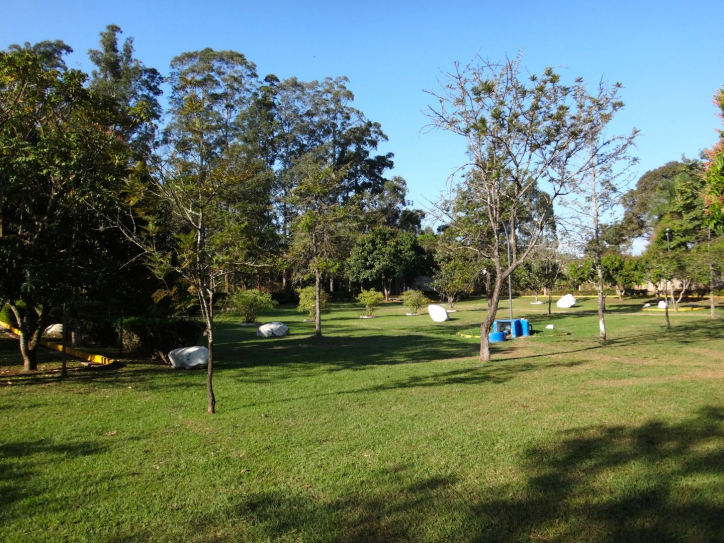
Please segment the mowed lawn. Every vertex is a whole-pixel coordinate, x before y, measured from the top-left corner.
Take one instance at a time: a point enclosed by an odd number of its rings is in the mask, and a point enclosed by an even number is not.
[[[114,370],[73,370],[64,382],[57,377],[58,355],[45,351],[38,376],[21,375],[15,339],[0,340],[0,541],[645,541],[724,541],[724,320],[710,320],[707,311],[671,313],[672,330],[665,330],[663,313],[639,311],[644,301],[609,301],[609,343],[599,345],[594,300],[547,317],[546,307],[515,299],[516,316],[529,316],[538,334],[494,346],[494,360],[482,366],[477,360],[478,342],[455,334],[473,331],[484,315],[485,301],[464,302],[448,323],[434,324],[428,316],[407,317],[401,304],[383,305],[376,319],[360,320],[361,307],[337,303],[324,318],[324,339],[312,339],[313,325],[288,306],[261,317],[260,321],[282,320],[292,328],[289,338],[262,340],[232,319],[219,324],[216,384],[218,414],[206,415],[205,372],[174,371],[164,366],[130,362]]]

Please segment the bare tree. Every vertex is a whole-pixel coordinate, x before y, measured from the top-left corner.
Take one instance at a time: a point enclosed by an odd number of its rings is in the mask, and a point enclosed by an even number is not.
[[[449,197],[440,202],[437,212],[467,247],[484,259],[491,259],[496,270],[489,312],[481,324],[480,362],[490,360],[489,331],[495,317],[504,281],[533,251],[544,229],[550,225],[554,202],[563,195],[570,193],[578,181],[593,168],[593,163],[585,158],[589,141],[602,132],[592,122],[597,116],[610,120],[623,105],[617,99],[618,85],[612,89],[600,87],[595,95],[589,94],[582,80],[578,78],[573,85],[564,85],[552,68],[546,69],[541,76],[530,75],[524,79],[520,69],[521,57],[495,64],[478,56],[465,65],[456,64],[453,72],[446,74],[439,92],[427,91],[439,102],[428,109],[432,128],[447,130],[466,139],[469,161],[458,169],[460,183],[453,186]]]
[[[605,131],[613,113],[604,103],[594,102],[590,111],[589,126],[585,151],[581,157],[584,162],[580,176],[572,186],[572,190],[568,197],[562,200],[564,214],[557,219],[565,224],[575,243],[592,256],[596,272],[597,301],[599,324],[599,339],[606,342],[604,275],[602,259],[606,249],[603,232],[606,225],[604,221],[611,221],[616,211],[620,209],[621,197],[631,179],[627,169],[638,161],[628,154],[638,133],[635,129],[627,136],[607,136]],[[608,96],[611,92],[605,83],[599,82],[598,96]],[[613,94],[620,88],[620,84],[615,84]],[[622,102],[616,102],[615,108],[623,107]]]

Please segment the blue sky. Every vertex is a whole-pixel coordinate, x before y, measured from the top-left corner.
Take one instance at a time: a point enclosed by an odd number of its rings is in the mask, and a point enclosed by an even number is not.
[[[545,66],[555,66],[568,81],[580,76],[593,85],[600,79],[622,83],[626,110],[615,120],[614,131],[622,133],[639,128],[637,176],[684,154],[692,158],[715,141],[720,124],[710,98],[724,83],[724,56],[722,49],[724,2],[693,0],[687,3],[670,1],[548,2],[425,2],[297,2],[141,1],[111,2],[96,1],[0,0],[0,45],[61,38],[75,49],[68,65],[90,71],[87,50],[98,45],[98,34],[109,22],[119,25],[127,36],[135,37],[136,57],[166,74],[170,60],[180,53],[207,47],[240,51],[257,64],[259,75],[296,76],[304,81],[345,74],[356,97],[355,104],[369,119],[379,122],[390,140],[380,151],[395,153],[395,174],[406,178],[415,205],[425,205],[425,199],[434,200],[453,170],[464,162],[464,141],[441,132],[423,133],[427,121],[422,111],[432,102],[422,89],[436,90],[441,72],[451,69],[455,61],[467,62],[477,53],[493,61],[524,51],[523,67],[538,74]]]

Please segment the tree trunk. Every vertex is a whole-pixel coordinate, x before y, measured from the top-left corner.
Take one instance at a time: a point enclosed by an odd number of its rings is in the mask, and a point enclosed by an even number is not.
[[[549,289],[548,292],[548,315],[551,315],[552,313],[551,309],[552,301],[552,289]]]
[[[315,287],[316,291],[315,306],[315,336],[320,337],[322,336],[321,319],[321,273],[318,269],[315,272]]]
[[[714,264],[710,262],[710,316],[712,320],[717,318],[716,314],[715,303],[715,273]]]
[[[605,342],[607,338],[605,320],[605,304],[604,293],[603,272],[601,264],[601,259],[600,255],[597,255],[597,271],[598,279],[597,283],[598,291],[598,295],[597,299],[598,303],[599,331],[599,339],[603,342]]]
[[[670,323],[668,307],[669,303],[668,296],[668,280],[666,280],[665,287],[664,299],[665,303],[665,316],[666,328],[668,329],[672,328]]]
[[[690,280],[686,280],[688,281],[682,281],[682,289],[676,301],[676,309],[678,312],[678,306],[682,301],[684,296],[691,285],[692,281]]]
[[[63,310],[62,314],[63,318],[62,328],[63,326],[62,339],[62,358],[61,377],[67,377],[67,356],[66,349],[68,330],[67,313],[66,308],[66,304],[63,304]]]
[[[215,397],[213,389],[213,367],[214,359],[213,354],[214,350],[213,327],[213,291],[209,295],[209,299],[206,318],[207,347],[209,352],[207,370],[207,379],[206,383],[207,387],[207,414],[215,414]]]
[[[37,349],[30,346],[27,338],[27,334],[22,333],[21,329],[20,344],[20,350],[23,361],[23,365],[24,371],[37,371]]]
[[[18,307],[14,304],[9,304],[15,316],[20,332],[20,350],[23,361],[23,366],[25,371],[37,371],[37,347],[43,331],[47,314],[47,306],[44,306],[39,312],[33,305],[26,302],[26,306],[24,315],[22,315]]]
[[[536,288],[534,291],[535,298],[535,302],[538,303],[539,301],[539,292]]]
[[[498,281],[499,274],[498,274],[490,301],[490,306],[487,314],[481,325],[481,338],[479,360],[482,363],[489,362],[491,358],[489,336],[491,326],[495,319],[497,312],[500,295],[502,288],[502,282]]]
[[[333,293],[334,291],[334,278],[331,276],[330,275],[329,284],[330,293]]]
[[[382,285],[384,296],[386,302],[389,302],[389,298],[391,285],[385,280],[384,275],[382,278]]]

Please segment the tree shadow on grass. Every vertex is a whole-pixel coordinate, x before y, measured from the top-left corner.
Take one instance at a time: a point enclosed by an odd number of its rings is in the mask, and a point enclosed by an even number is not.
[[[639,425],[600,425],[573,429],[526,449],[515,468],[521,477],[490,482],[456,475],[454,469],[421,477],[404,466],[369,473],[370,485],[351,483],[351,487],[329,491],[311,484],[234,495],[226,509],[198,517],[191,522],[196,534],[218,534],[219,527],[236,527],[244,532],[225,535],[258,540],[319,540],[341,542],[384,541],[597,541],[601,542],[724,541],[722,490],[724,479],[724,408],[712,405],[674,424],[655,419]]]
[[[482,499],[470,509],[472,515],[495,519],[494,527],[475,535],[476,539],[515,540],[533,539],[563,541],[588,540],[617,542],[630,541],[724,541],[724,508],[721,489],[724,482],[724,408],[709,405],[688,419],[674,424],[654,420],[639,426],[597,426],[566,431],[559,440],[528,450],[523,462],[528,483],[510,496],[491,500]]]
[[[41,464],[45,467],[48,463],[59,462],[68,457],[85,457],[103,452],[106,448],[96,443],[85,441],[71,444],[55,443],[47,439],[32,441],[5,441],[0,444],[0,501],[3,505],[0,509],[0,519],[8,520],[15,510],[10,506],[15,502],[31,497],[39,501],[41,495],[47,495],[48,489],[41,489],[31,481]],[[19,515],[19,511],[14,514]]]
[[[371,474],[377,482],[374,486],[363,486],[358,490],[352,490],[341,497],[323,497],[325,489],[308,485],[298,491],[269,490],[235,497],[228,509],[194,520],[193,531],[202,534],[215,531],[215,526],[229,526],[240,520],[252,530],[245,535],[253,540],[280,541],[291,540],[296,541],[379,542],[416,540],[414,534],[423,534],[416,526],[421,526],[431,503],[441,501],[442,496],[451,496],[457,478],[448,474],[438,474],[422,477],[414,475],[411,466],[396,466],[392,469],[382,468]]]

